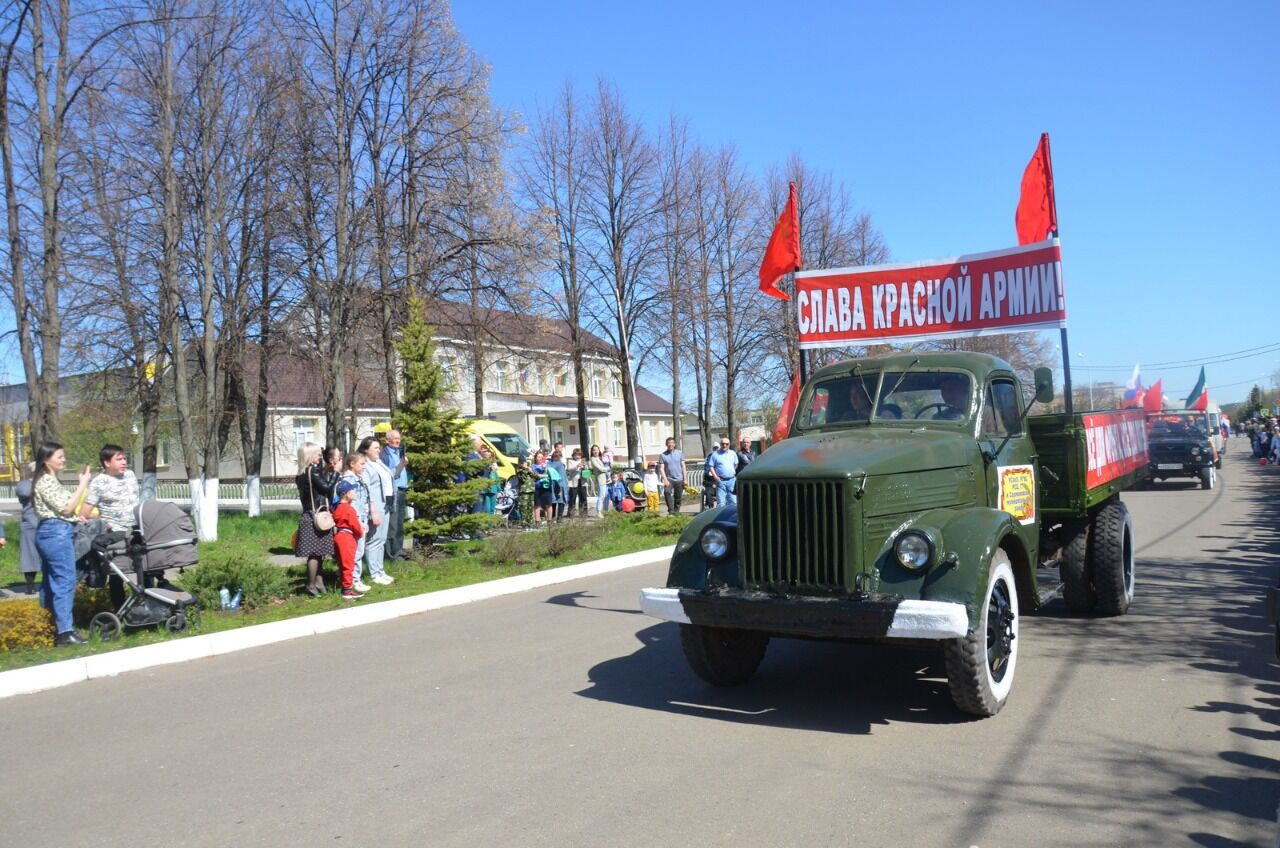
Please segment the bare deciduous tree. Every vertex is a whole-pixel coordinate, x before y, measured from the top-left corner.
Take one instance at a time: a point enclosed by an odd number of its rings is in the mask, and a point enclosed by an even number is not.
[[[585,210],[594,245],[590,253],[594,283],[610,312],[593,316],[616,349],[616,365],[621,381],[628,452],[633,464],[643,460],[636,397],[632,348],[635,331],[654,299],[651,275],[660,233],[659,186],[655,152],[641,123],[627,112],[619,92],[603,80],[598,83],[587,141],[588,175]]]

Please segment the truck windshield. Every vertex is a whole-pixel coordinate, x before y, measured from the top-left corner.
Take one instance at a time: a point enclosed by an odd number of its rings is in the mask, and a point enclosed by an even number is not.
[[[798,420],[802,428],[819,427],[832,424],[865,423],[870,421],[923,420],[956,421],[968,419],[971,411],[972,380],[968,374],[961,372],[914,372],[891,371],[882,373],[866,372],[824,380],[816,386],[806,406],[801,410]],[[893,393],[880,396],[880,392]]]
[[[897,414],[881,416],[916,420],[957,421],[969,419],[972,405],[972,380],[968,374],[961,372],[943,372],[907,373],[904,378],[902,373],[885,372],[883,384],[886,391],[897,385],[892,394],[880,399],[879,410],[891,410]]]
[[[1203,416],[1192,416],[1176,414],[1162,414],[1148,417],[1148,424],[1149,436],[1153,438],[1185,438],[1193,436],[1207,437],[1207,431]]]

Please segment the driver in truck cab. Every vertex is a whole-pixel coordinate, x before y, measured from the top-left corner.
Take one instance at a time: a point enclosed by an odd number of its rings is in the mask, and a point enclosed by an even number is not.
[[[834,423],[850,421],[867,421],[870,415],[871,403],[868,390],[857,378],[850,378],[846,408],[839,410],[834,410],[830,420]],[[872,391],[875,387],[873,382]]]
[[[954,420],[964,418],[967,413],[968,401],[968,381],[958,376],[943,377],[938,387],[945,407],[941,409],[932,417],[936,420]]]

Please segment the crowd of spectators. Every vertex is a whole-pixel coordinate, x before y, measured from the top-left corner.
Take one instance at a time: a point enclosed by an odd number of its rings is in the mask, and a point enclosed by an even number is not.
[[[336,561],[342,597],[354,599],[395,581],[385,565],[407,559],[404,532],[409,474],[400,432],[390,429],[383,438],[365,437],[349,457],[339,448],[306,442],[298,448],[298,473],[294,480],[301,506],[292,552],[306,563],[305,592],[317,597],[325,594],[324,561]],[[570,519],[602,516],[610,510],[644,509],[680,513],[686,482],[686,462],[673,437],[667,439],[664,451],[639,473],[616,464],[610,447],[592,444],[586,457],[578,447],[567,452],[561,442],[521,459],[509,483],[500,479],[498,459],[482,439],[476,438],[467,460],[489,461],[481,473],[490,482],[478,495],[472,511],[504,515],[508,523],[533,529]],[[22,510],[19,564],[27,594],[37,593],[36,572],[43,574],[38,586],[41,603],[55,619],[58,646],[79,644],[85,640],[72,627],[71,611],[76,579],[73,533],[78,522],[100,519],[108,530],[129,531],[140,488],[122,447],[106,444],[100,453],[100,474],[85,465],[74,488],[58,480],[68,461],[63,446],[50,442],[39,446],[16,491]],[[744,439],[736,453],[725,438],[705,462],[705,485],[715,490],[717,502],[732,502],[736,474],[755,458]],[[119,602],[124,587],[111,585],[111,596]],[[0,548],[7,543],[0,523]]]

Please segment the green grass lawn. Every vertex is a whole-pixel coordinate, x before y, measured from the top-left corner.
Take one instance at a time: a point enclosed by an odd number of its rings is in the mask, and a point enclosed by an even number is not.
[[[570,524],[531,532],[499,531],[481,541],[457,542],[419,552],[412,562],[388,566],[396,581],[392,586],[379,586],[355,604],[365,604],[465,585],[672,544],[689,518],[685,517],[609,515],[605,520]],[[177,581],[192,591],[199,583],[206,592],[209,575],[234,574],[237,567],[262,577],[260,565],[271,554],[288,554],[298,514],[279,511],[255,518],[233,513],[220,517],[218,541],[200,545],[200,562]],[[318,599],[299,594],[305,577],[305,566],[271,566],[289,577],[287,584],[274,572],[266,573],[267,583],[284,585],[279,594],[256,599],[252,607],[233,613],[211,608],[201,611],[184,635],[216,632],[349,606],[336,592],[336,568],[332,560],[325,565],[326,582],[331,590]],[[0,671],[181,637],[153,629],[126,632],[124,637],[108,644],[96,641],[78,648],[33,648],[0,652]],[[17,522],[7,527],[10,543],[0,554],[0,584],[20,582],[17,563]],[[0,618],[5,605],[31,601],[0,601]],[[208,568],[204,582],[196,578],[200,568]]]

